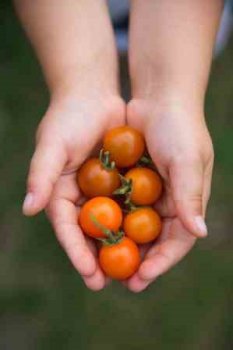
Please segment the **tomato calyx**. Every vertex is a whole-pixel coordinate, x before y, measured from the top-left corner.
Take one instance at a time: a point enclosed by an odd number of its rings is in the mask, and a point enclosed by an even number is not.
[[[125,235],[123,231],[119,231],[115,234],[112,233],[112,237],[111,238],[109,237],[105,239],[99,238],[98,240],[102,242],[102,244],[108,246],[112,246],[119,243],[122,239],[124,236]]]
[[[128,198],[132,191],[132,179],[128,179],[124,177],[124,176],[120,174],[121,186],[113,192],[113,195],[127,196]]]
[[[105,245],[112,246],[110,245],[114,245],[120,242],[124,235],[124,233],[123,231],[113,232],[100,223],[94,215],[91,215],[91,219],[95,226],[99,229],[105,234],[106,238],[96,238],[100,241]]]
[[[131,202],[130,196],[132,191],[132,179],[128,179],[123,176],[120,174],[121,185],[118,189],[113,192],[113,195],[121,196],[124,197],[124,203],[123,201],[125,208],[122,210],[127,213],[128,213],[138,209],[138,206],[137,206]]]
[[[124,212],[129,213],[135,211],[139,208],[141,207],[137,206],[131,202],[130,198],[128,195],[124,202],[125,207]]]
[[[154,167],[154,164],[152,159],[148,152],[147,152],[145,153],[144,153],[137,163],[137,166],[142,167]]]
[[[110,160],[110,153],[109,151],[105,151],[102,149],[101,148],[99,155],[99,159],[102,164],[103,168],[110,171],[111,170],[115,169],[115,162]]]

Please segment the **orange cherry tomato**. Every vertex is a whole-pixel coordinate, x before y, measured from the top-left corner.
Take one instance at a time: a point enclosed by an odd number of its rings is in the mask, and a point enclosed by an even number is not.
[[[162,190],[162,182],[160,176],[154,171],[150,169],[143,167],[137,167],[139,168],[134,168],[128,171],[125,176],[126,179],[132,179],[132,190],[130,196],[132,202],[137,205],[150,205],[154,203],[160,197]]]
[[[100,250],[99,255],[99,262],[102,269],[106,275],[114,279],[121,280],[127,279],[134,274],[137,270],[139,266],[140,262],[140,257],[139,250],[136,244],[130,239],[124,236],[120,241],[112,245],[103,245]]]
[[[104,228],[113,232],[117,232],[122,224],[122,213],[121,209],[117,203],[111,199],[107,197],[96,197],[91,199],[84,204],[80,211],[79,218],[79,223],[84,233],[92,237],[97,238],[106,238],[106,235],[101,228],[93,221],[96,220],[99,225],[103,226]]]
[[[84,163],[79,170],[77,174],[77,181],[80,188],[83,193],[87,198],[91,198],[99,196],[111,196],[114,191],[120,186],[120,181],[119,174],[116,168],[114,169],[106,169],[98,158],[91,158]]]
[[[110,152],[111,158],[116,164],[116,166],[121,168],[133,166],[141,157],[145,149],[145,142],[143,137],[139,131],[128,126],[122,126],[109,130],[104,137],[103,146],[104,150]]]
[[[141,244],[148,243],[156,239],[161,232],[162,225],[160,217],[155,210],[149,207],[141,207],[127,214],[124,219],[123,223],[123,227],[125,234],[135,242]]]

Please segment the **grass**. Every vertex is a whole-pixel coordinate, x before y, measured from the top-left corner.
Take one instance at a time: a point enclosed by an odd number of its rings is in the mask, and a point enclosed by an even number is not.
[[[212,199],[209,212],[210,237],[205,241],[200,241],[195,249],[183,262],[152,286],[147,292],[137,295],[132,294],[115,283],[107,289],[97,294],[86,290],[79,276],[72,268],[65,255],[57,243],[50,227],[43,214],[33,219],[26,219],[21,214],[21,204],[25,189],[25,180],[28,164],[33,148],[33,137],[36,127],[48,103],[48,97],[39,67],[9,5],[0,6],[0,41],[3,49],[0,53],[0,74],[1,78],[0,101],[0,237],[0,349],[8,350],[17,349],[52,349],[119,350],[140,350],[146,348],[170,349],[229,350],[233,348],[233,305],[232,300],[233,282],[232,267],[233,263],[232,208],[233,188],[232,184],[233,162],[232,154],[233,142],[232,120],[233,63],[232,59],[233,43],[214,64],[208,95],[206,108],[209,127],[215,144],[216,158]]]

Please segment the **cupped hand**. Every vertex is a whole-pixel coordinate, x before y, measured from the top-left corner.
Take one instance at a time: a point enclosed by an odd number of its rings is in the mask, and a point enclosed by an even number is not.
[[[38,129],[36,140],[36,149],[31,161],[28,178],[27,193],[23,207],[24,215],[34,215],[45,208],[56,233],[58,240],[66,252],[72,263],[82,276],[86,285],[91,289],[96,290],[102,289],[106,283],[106,279],[99,266],[96,257],[96,248],[94,243],[84,236],[77,222],[78,208],[83,199],[77,186],[75,173],[81,164],[93,151],[97,146],[107,129],[120,125],[125,124],[125,107],[123,102],[118,96],[95,96],[91,98],[79,97],[73,94],[57,99],[53,99]]]
[[[129,104],[127,110],[127,123],[141,130],[145,136],[149,152],[164,182],[164,194],[156,206],[163,219],[163,229],[160,238],[151,246],[147,249],[138,272],[127,281],[128,288],[136,293],[143,290],[159,276],[163,274],[182,259],[190,250],[198,237],[206,237],[207,229],[204,219],[210,193],[213,162],[213,149],[211,140],[207,129],[202,111],[192,108],[185,107],[180,104],[167,104],[162,107],[146,100],[132,100]]]

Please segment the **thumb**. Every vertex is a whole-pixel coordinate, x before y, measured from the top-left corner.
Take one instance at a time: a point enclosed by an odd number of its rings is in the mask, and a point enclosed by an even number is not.
[[[23,208],[23,213],[28,216],[31,216],[36,214],[43,209],[44,209],[48,202],[54,186],[64,167],[66,162],[66,154],[63,146],[62,145],[61,141],[55,142],[50,139],[46,140],[41,137],[31,161],[28,177],[27,184],[27,194],[24,201]]]
[[[202,163],[197,159],[193,160],[189,159],[191,160],[181,162],[174,162],[170,170],[170,177],[172,192],[173,197],[177,213],[180,219],[187,230],[197,237],[205,237],[207,234],[207,227],[203,215],[202,201],[203,185],[204,179],[203,181],[204,173]]]

